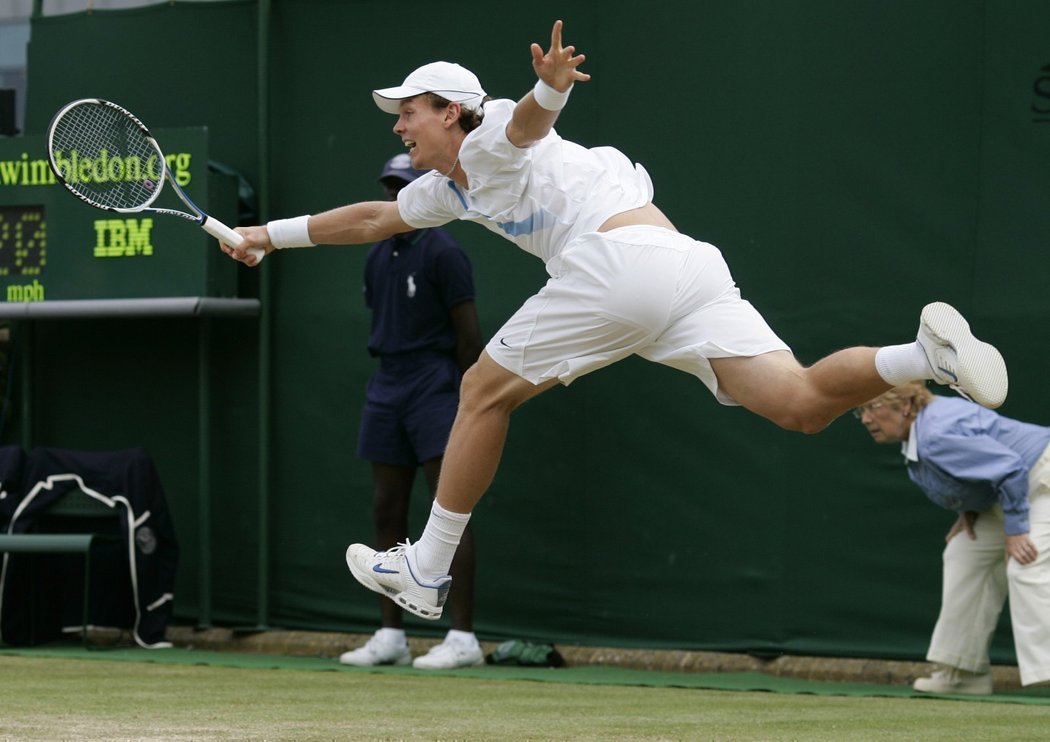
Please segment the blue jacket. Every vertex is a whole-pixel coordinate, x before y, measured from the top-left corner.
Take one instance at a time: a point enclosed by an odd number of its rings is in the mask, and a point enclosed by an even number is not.
[[[1013,420],[961,398],[936,397],[917,416],[904,447],[909,476],[936,505],[958,512],[987,510],[997,503],[1003,507],[1006,535],[1028,533],[1028,473],[1050,443],[1050,428]]]

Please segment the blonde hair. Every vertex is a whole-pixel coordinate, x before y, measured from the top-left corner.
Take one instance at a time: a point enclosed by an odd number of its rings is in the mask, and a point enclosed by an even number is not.
[[[877,403],[899,408],[906,402],[911,402],[912,415],[916,415],[936,397],[928,388],[925,381],[914,381],[893,388],[867,403],[869,405]]]

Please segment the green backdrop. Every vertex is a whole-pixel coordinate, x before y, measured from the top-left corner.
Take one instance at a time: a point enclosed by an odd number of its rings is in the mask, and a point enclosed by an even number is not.
[[[1012,374],[1005,414],[1050,423],[1042,375],[1048,330],[1046,300],[1050,128],[1041,91],[1050,5],[1034,0],[674,0],[640,8],[632,2],[460,3],[276,0],[163,6],[38,19],[31,30],[27,130],[38,135],[61,103],[87,94],[113,98],[156,127],[208,126],[211,156],[237,168],[264,193],[266,214],[288,216],[381,196],[374,178],[401,145],[368,95],[424,62],[447,58],[473,68],[494,96],[519,97],[532,85],[528,43],[546,41],[553,18],[564,17],[567,40],[586,53],[593,82],[578,87],[557,128],[585,145],[614,144],[645,165],[656,183],[656,202],[682,230],[721,247],[743,291],[807,364],[844,345],[908,342],[926,301],[951,301],[1003,350]],[[691,377],[632,359],[530,402],[516,413],[500,474],[473,518],[479,553],[477,627],[483,638],[522,636],[564,643],[914,658],[923,656],[940,601],[940,548],[953,515],[935,508],[907,481],[897,450],[875,447],[857,422],[844,417],[819,436],[791,435],[737,408],[722,408]],[[148,447],[157,460],[184,548],[175,607],[180,619],[228,624],[367,631],[378,623],[377,601],[352,581],[341,560],[347,542],[371,539],[369,466],[354,456],[358,416],[371,361],[364,350],[368,318],[359,290],[365,249],[332,246],[273,255],[262,268],[270,394],[259,400],[258,324],[239,320],[214,323],[211,535],[202,552],[196,454],[197,326],[188,321],[49,322],[36,325],[33,385],[40,397],[33,422],[34,443],[77,448]],[[482,229],[452,225],[475,264],[482,329],[489,334],[545,279],[542,265]],[[1014,657],[1006,620],[993,647],[999,662]],[[134,383],[107,386],[111,365],[134,369]],[[412,535],[422,526],[428,498],[419,485]],[[200,553],[210,557],[210,596],[202,586]],[[260,418],[273,430],[264,453],[258,451]],[[411,631],[434,634],[447,628],[411,620]],[[254,275],[241,277],[242,296],[255,293]],[[260,477],[270,493],[260,522]]]

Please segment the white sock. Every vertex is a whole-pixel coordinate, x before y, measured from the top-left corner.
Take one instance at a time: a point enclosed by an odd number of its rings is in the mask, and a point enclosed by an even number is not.
[[[912,381],[929,379],[933,379],[933,373],[925,354],[917,341],[905,344],[880,347],[875,356],[876,370],[883,380],[895,387]]]
[[[385,643],[392,644],[403,645],[407,643],[407,638],[404,630],[384,627],[378,630],[375,634],[377,638]]]
[[[413,565],[419,577],[427,581],[432,581],[448,575],[454,555],[470,518],[470,513],[462,514],[449,511],[440,506],[435,499],[432,505],[431,514],[422,535],[410,551],[413,558]]]

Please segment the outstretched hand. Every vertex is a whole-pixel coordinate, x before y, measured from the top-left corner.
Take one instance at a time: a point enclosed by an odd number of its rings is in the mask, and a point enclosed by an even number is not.
[[[274,249],[269,240],[269,236],[265,227],[259,226],[256,227],[239,227],[234,230],[242,236],[243,240],[239,245],[233,246],[221,240],[219,241],[220,249],[230,257],[235,260],[251,267],[257,266],[262,259],[248,251],[252,249],[260,249],[267,255]]]
[[[562,34],[563,22],[557,19],[552,28],[550,48],[545,54],[539,44],[533,43],[530,47],[533,59],[532,63],[537,77],[551,87],[560,92],[566,91],[577,81],[589,81],[591,76],[577,69],[586,59],[585,55],[575,55],[575,46],[562,47]]]

